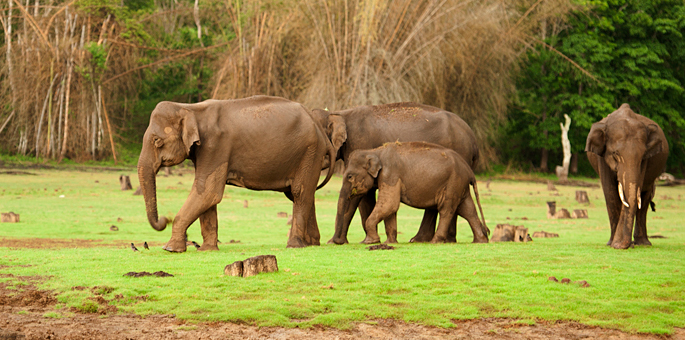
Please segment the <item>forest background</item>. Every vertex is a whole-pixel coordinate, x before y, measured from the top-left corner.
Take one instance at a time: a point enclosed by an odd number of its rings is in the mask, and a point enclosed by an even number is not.
[[[606,116],[623,103],[658,123],[666,133],[671,153],[666,170],[682,178],[685,170],[685,0],[393,0],[6,0],[0,14],[4,34],[0,37],[5,58],[0,58],[0,154],[11,158],[53,161],[136,163],[151,111],[159,101],[196,102],[208,99],[229,99],[261,94],[281,96],[313,108],[344,109],[360,105],[412,101],[437,106],[456,113],[468,122],[476,134],[482,155],[481,170],[549,171],[562,161],[560,124],[565,113],[571,117],[572,172],[593,173],[584,155],[585,139],[592,123]]]

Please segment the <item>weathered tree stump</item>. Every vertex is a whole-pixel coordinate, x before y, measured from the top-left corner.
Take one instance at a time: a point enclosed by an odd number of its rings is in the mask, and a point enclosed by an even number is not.
[[[547,218],[550,219],[554,218],[556,211],[556,201],[548,201],[547,204],[548,211],[547,212]]]
[[[142,191],[141,187],[138,187],[135,191],[133,195],[142,195]]]
[[[558,211],[555,214],[553,218],[556,219],[570,219],[571,217],[571,215],[567,209],[563,208]]]
[[[275,255],[261,255],[259,256],[252,257],[242,261],[237,261],[229,265],[224,268],[224,275],[237,276],[247,277],[256,275],[260,273],[273,272],[278,271],[277,259],[276,259]]]
[[[9,212],[7,213],[1,213],[0,216],[0,221],[4,223],[18,223],[20,220],[20,215],[13,212]]]
[[[490,242],[527,242],[531,240],[528,234],[528,228],[521,226],[516,226],[508,224],[498,224],[495,229],[492,235]]]
[[[248,200],[244,200],[243,205],[244,208],[248,208]]]
[[[130,177],[127,175],[120,175],[119,179],[120,183],[120,186],[122,191],[127,190],[132,190],[132,186],[131,184]]]
[[[224,270],[224,274],[226,275],[233,276],[238,276],[242,277],[243,273],[243,261],[238,261],[226,266]]]
[[[536,238],[550,238],[559,237],[559,235],[555,233],[551,233],[543,231],[537,231],[533,233],[533,237]]]
[[[578,203],[589,203],[589,200],[588,195],[586,191],[576,191],[575,194],[575,198]]]
[[[556,187],[553,184],[551,180],[548,180],[547,183],[547,190],[550,191],[557,191]]]
[[[588,215],[587,210],[583,209],[575,209],[577,210],[573,210],[573,212],[571,216],[573,218],[588,218]]]
[[[165,175],[165,176],[169,176],[172,175],[171,168],[169,167],[164,167]]]

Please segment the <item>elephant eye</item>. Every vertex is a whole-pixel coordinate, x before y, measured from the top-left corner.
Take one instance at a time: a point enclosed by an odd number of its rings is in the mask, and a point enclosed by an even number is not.
[[[153,141],[155,145],[155,146],[159,148],[159,147],[163,146],[163,141],[162,139],[158,137],[154,137],[153,140]]]

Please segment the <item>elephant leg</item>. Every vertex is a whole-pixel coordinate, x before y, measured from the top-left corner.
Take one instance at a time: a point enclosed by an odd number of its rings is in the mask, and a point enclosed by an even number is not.
[[[457,220],[459,215],[455,214],[450,222],[449,228],[448,231],[447,242],[450,243],[457,243],[456,237],[457,235]]]
[[[386,235],[387,237],[385,243],[398,243],[397,238],[397,225],[396,212],[394,212],[384,219]]]
[[[320,171],[314,171],[312,159],[305,159],[303,165],[298,173],[293,180],[290,190],[293,200],[292,224],[287,245],[288,248],[298,248],[307,246],[320,244],[318,229],[314,221],[314,225],[310,226],[310,218],[316,218],[311,214],[315,213],[314,206],[314,198],[319,175]],[[317,228],[316,233],[309,232],[309,228]]]
[[[218,242],[218,226],[217,211],[217,207],[218,206],[214,205],[200,215],[201,231],[203,239],[203,244],[198,250],[202,251],[219,250],[217,242]]]
[[[189,196],[174,219],[172,227],[172,237],[162,249],[172,252],[186,252],[186,247],[185,236],[189,226],[209,209],[216,206],[222,199],[226,181],[227,171],[226,167],[219,167],[205,178],[201,175],[197,175],[194,182]],[[216,221],[216,212],[214,212],[214,217],[209,219]]]
[[[447,208],[440,209],[439,212],[440,216],[437,228],[434,236],[431,240],[430,243],[447,243],[448,237],[449,227],[451,222],[455,215],[455,209],[445,207]],[[447,205],[452,205],[447,202]]]
[[[311,245],[320,245],[320,234],[316,217],[315,204],[311,204],[311,209],[308,220],[306,234],[307,238],[311,240]]]
[[[634,234],[633,238],[636,245],[642,245],[651,246],[652,244],[649,240],[647,235],[646,228],[646,218],[650,203],[652,200],[651,190],[649,191],[643,191],[643,194],[641,194],[642,203],[642,207],[637,211],[636,216]]]
[[[417,242],[430,242],[434,236],[435,232],[438,213],[437,209],[425,209],[424,214],[419,230],[415,236],[409,240],[410,243]],[[455,225],[455,238],[456,236],[456,223]]]
[[[488,238],[484,231],[480,218],[478,216],[476,207],[470,194],[458,205],[456,212],[455,219],[456,221],[456,215],[462,216],[465,220],[466,219],[470,226],[473,234],[473,243],[488,243]]]
[[[376,189],[372,189],[367,192],[361,199],[359,203],[358,207],[360,214],[362,226],[364,229],[366,235],[368,236],[369,231],[366,228],[366,222],[375,207],[376,203]],[[375,229],[375,234],[377,234],[377,229]]]
[[[618,193],[618,183],[614,173],[612,171],[607,165],[602,163],[603,164],[599,164],[602,189],[604,194],[610,225],[611,234],[610,235],[610,239],[607,243],[607,245],[611,245],[614,239],[621,214],[621,211],[623,206]]]
[[[380,243],[380,238],[377,232],[377,226],[380,221],[385,219],[396,213],[399,207],[400,199],[401,181],[398,181],[394,186],[381,184],[378,200],[373,210],[366,221],[365,228],[367,232],[366,238],[360,243],[367,244]],[[395,220],[395,231],[396,229],[396,218]]]

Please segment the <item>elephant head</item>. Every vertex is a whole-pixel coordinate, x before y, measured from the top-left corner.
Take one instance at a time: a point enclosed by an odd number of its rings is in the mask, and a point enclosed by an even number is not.
[[[142,148],[137,167],[139,179],[146,206],[146,210],[149,222],[154,229],[159,231],[164,230],[168,222],[166,217],[158,218],[156,194],[156,175],[161,166],[171,166],[181,163],[190,156],[192,145],[200,145],[200,140],[196,118],[194,113],[169,102],[160,102],[152,112],[149,125],[144,135]]]
[[[376,180],[382,167],[379,157],[371,151],[355,151],[350,156],[349,163],[343,175],[343,184],[339,198],[335,224],[335,234],[329,243],[343,244],[348,242],[346,237],[351,220],[363,196],[376,186]]]
[[[618,183],[618,194],[623,205],[627,208],[633,210],[641,208],[640,186],[643,182],[647,164],[650,158],[662,152],[664,148],[662,135],[657,124],[647,124],[630,116],[634,114],[627,103],[623,105],[611,115],[618,115],[593,124],[586,143],[586,152],[591,152],[600,156],[615,175]]]
[[[326,110],[315,109],[311,111],[315,121],[326,133],[333,146],[337,156],[336,159],[341,159],[342,157],[341,149],[347,140],[347,126],[343,116]]]

